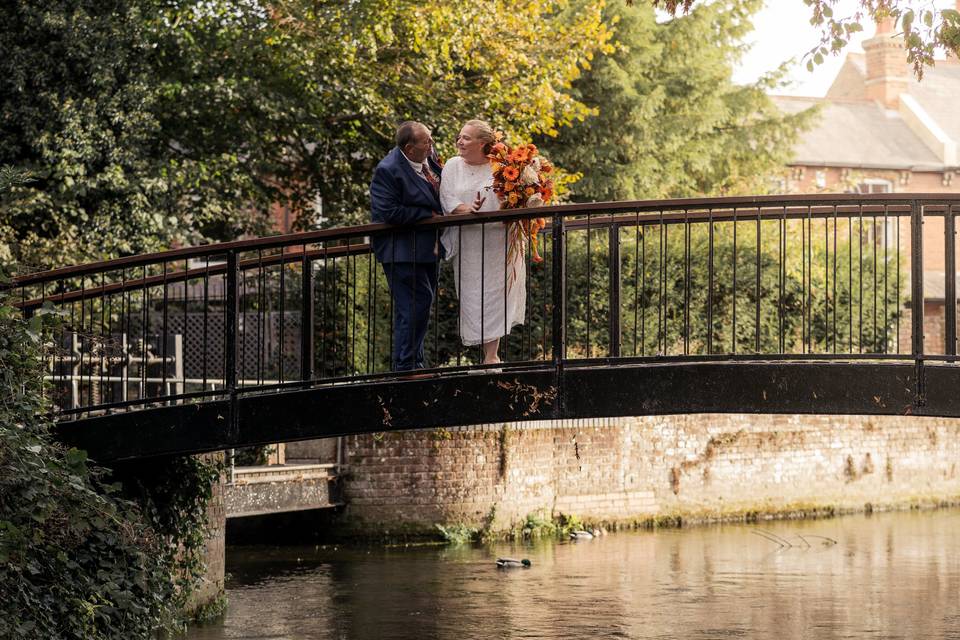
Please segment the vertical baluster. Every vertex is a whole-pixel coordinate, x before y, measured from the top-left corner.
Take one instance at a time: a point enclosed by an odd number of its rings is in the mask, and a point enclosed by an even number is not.
[[[592,266],[591,243],[591,215],[588,211],[586,218],[587,223],[586,230],[586,256],[587,276],[586,280],[587,286],[586,315],[586,347],[587,358],[592,357],[591,342],[592,297]]]
[[[367,255],[369,260],[367,265],[372,293],[372,302],[370,306],[369,323],[369,329],[368,334],[370,337],[370,352],[368,366],[368,373],[376,373],[377,347],[377,318],[379,314],[378,297],[378,285],[379,279],[377,271],[377,264],[374,258],[374,254],[372,245]]]
[[[286,270],[285,253],[285,247],[281,245],[279,260],[279,307],[278,348],[278,378],[281,385],[284,381],[285,349],[285,274]]]
[[[957,313],[956,288],[955,226],[953,205],[948,205],[944,213],[945,255],[945,356],[957,356],[957,332],[956,323]],[[885,312],[885,322],[887,317]]]
[[[619,358],[621,354],[621,330],[620,307],[621,286],[620,277],[621,272],[620,237],[620,229],[615,221],[611,221],[608,232],[609,286],[609,356],[615,358]]]
[[[92,319],[93,311],[91,304],[91,314],[90,330],[84,341],[84,333],[86,329],[86,297],[85,282],[86,276],[81,276],[80,325],[80,367],[79,371],[81,386],[80,390],[81,406],[89,406],[93,404],[92,369],[92,329],[93,323]],[[82,384],[83,382],[83,369],[85,363],[87,367],[87,403],[83,402]]]
[[[802,270],[801,293],[801,317],[802,335],[801,354],[807,351],[808,334],[810,329],[807,320],[807,309],[808,305],[807,292],[808,281],[809,275],[807,265],[808,250],[807,247],[807,240],[806,217],[800,216],[801,246],[801,266]]]
[[[659,280],[658,337],[658,355],[667,355],[667,303],[666,296],[667,284],[668,232],[665,222],[662,209],[660,212],[660,233]]]
[[[184,269],[183,292],[183,323],[181,343],[183,346],[179,355],[182,359],[185,358],[188,332],[188,307],[189,305],[188,292],[190,282],[188,277],[189,267],[188,259],[186,257],[183,264]],[[185,362],[178,363],[179,369],[183,374],[179,383],[179,393],[183,394],[186,390],[186,369]],[[203,348],[207,347],[204,343]],[[179,401],[184,403],[184,400]]]
[[[238,282],[240,274],[240,268],[237,251],[228,249],[227,256],[227,270],[225,278],[226,294],[225,311],[226,315],[225,334],[225,384],[229,399],[228,428],[231,439],[236,437],[238,424],[237,400],[238,372],[237,354],[238,355],[239,300]]]
[[[548,277],[548,264],[546,260],[547,255],[546,250],[547,246],[546,241],[547,234],[544,233],[537,237],[542,241],[542,249],[541,254],[544,258],[544,266],[541,271],[541,281],[540,285],[541,293],[541,360],[546,360],[547,356],[547,303]],[[553,265],[551,261],[549,268],[552,274]]]
[[[210,255],[206,253],[203,280],[203,300],[202,323],[202,363],[201,367],[202,379],[202,390],[207,391],[208,369],[207,354],[209,350],[208,314],[209,308],[209,283],[210,261]]]
[[[878,266],[878,256],[877,239],[878,239],[876,214],[872,215],[872,222],[871,226],[872,234],[873,271],[872,275],[873,283],[872,287],[873,295],[873,329],[871,339],[871,353],[877,353],[878,320],[877,318],[878,302],[877,298],[878,288],[878,276],[877,272]]]
[[[691,232],[688,211],[684,209],[684,302],[683,325],[684,356],[689,355],[689,345],[690,323],[689,315],[690,297],[690,250]]]
[[[257,318],[255,351],[257,384],[263,384],[267,375],[266,346],[269,316],[267,314],[268,301],[267,274],[264,267],[262,249],[257,250],[257,278],[256,299],[257,303],[256,318]]]
[[[812,294],[813,264],[813,235],[812,230],[813,224],[812,207],[807,206],[807,231],[806,241],[807,259],[807,286],[805,294],[807,301],[806,309],[807,327],[807,344],[806,353],[811,353],[813,350],[813,312],[812,308],[813,304]]]
[[[328,314],[327,310],[329,302],[328,297],[329,288],[328,279],[328,243],[324,240],[323,247],[323,283],[321,291],[321,319],[320,323],[321,331],[321,359],[320,378],[326,377],[326,366],[327,344],[326,340],[327,330],[327,320]],[[390,356],[392,359],[392,338],[393,332],[392,325],[393,311],[392,296],[390,296],[390,310],[391,326],[390,330],[391,342],[391,349]]]
[[[143,292],[142,297],[143,300],[141,354],[140,372],[141,376],[141,384],[139,392],[141,401],[147,397],[147,380],[148,358],[149,353],[148,344],[148,333],[150,321],[149,307],[150,303],[150,298],[149,287],[146,283],[147,273],[146,264],[142,269]]]
[[[645,301],[646,287],[646,232],[647,228],[645,225],[640,236],[641,250],[641,302],[643,302],[643,307],[640,320],[641,326],[641,334],[640,343],[641,347],[640,354],[642,356],[646,355],[645,331],[647,306]]]
[[[731,348],[732,355],[737,353],[737,283],[738,241],[738,227],[737,210],[735,206],[733,209],[733,240],[732,297],[732,325]]]
[[[634,272],[634,311],[633,334],[633,356],[636,356],[638,352],[638,322],[640,295],[640,290],[638,285],[639,281],[640,259],[639,260],[640,244],[640,212],[638,208],[635,214],[635,233]]]
[[[462,296],[462,276],[463,270],[462,263],[463,249],[462,224],[458,224],[457,228],[458,240],[457,259],[458,263],[456,288],[458,295]],[[463,348],[462,335],[462,307],[458,303],[457,318],[457,367],[462,365]]]
[[[896,316],[897,346],[896,354],[900,354],[900,318],[902,314],[900,302],[900,291],[901,287],[900,280],[900,261],[901,257],[900,250],[900,215],[898,214],[896,218],[897,231],[896,232],[897,266],[896,273],[896,307],[898,311]],[[950,269],[954,269],[953,264]]]
[[[786,263],[786,216],[785,211],[786,207],[784,206],[781,211],[781,216],[778,227],[778,256],[779,260],[778,269],[778,353],[783,354],[785,351],[785,342],[784,327],[785,323],[784,312],[785,283]]]
[[[521,221],[519,220],[504,226],[504,238],[503,253],[504,257],[503,264],[503,297],[502,301],[503,317],[503,336],[498,345],[498,350],[504,354],[499,358],[505,361],[507,352],[506,347],[508,338],[507,334],[508,328],[508,305],[507,294],[510,283],[508,279],[509,273],[513,268],[513,264],[509,260],[509,249],[510,237],[511,231],[521,235],[520,227]]]
[[[238,348],[239,354],[237,367],[238,371],[238,385],[245,386],[248,382],[248,353],[249,335],[251,322],[249,320],[252,312],[257,319],[256,325],[253,330],[255,339],[252,347],[255,359],[259,357],[261,339],[259,317],[261,308],[260,299],[261,290],[259,284],[259,274],[256,275],[255,284],[251,285],[254,289],[253,297],[248,290],[249,272],[243,266],[238,254],[239,269],[238,282]],[[261,384],[259,365],[254,371],[255,384]]]
[[[761,236],[761,208],[758,204],[757,210],[756,227],[755,279],[755,294],[756,298],[755,303],[755,353],[761,353],[761,301],[762,297],[761,280],[762,267],[761,262],[762,245]]]
[[[824,276],[825,280],[824,291],[824,338],[825,342],[824,347],[824,353],[830,352],[830,298],[829,294],[830,290],[829,263],[830,254],[829,245],[829,218],[825,215],[823,219],[824,223]]]
[[[367,271],[367,299],[366,303],[367,310],[366,353],[367,363],[365,371],[368,374],[374,373],[376,353],[376,339],[375,335],[376,317],[377,280],[374,269],[372,248],[366,253],[367,259],[366,269]]]
[[[883,289],[884,293],[883,298],[883,306],[884,312],[882,317],[883,327],[883,339],[882,343],[883,353],[888,353],[888,333],[887,329],[888,315],[888,270],[889,260],[887,228],[888,226],[888,205],[884,203],[883,222],[883,245],[884,249],[883,270]]]
[[[713,354],[713,337],[714,329],[713,306],[714,270],[715,244],[715,233],[713,215],[713,209],[708,209],[708,278],[707,301],[707,319],[706,348],[708,356]]]
[[[347,298],[347,312],[350,316],[350,337],[348,341],[347,375],[351,376],[357,373],[357,254],[353,247],[353,238],[347,238],[347,272],[350,276],[350,294]]]
[[[912,353],[915,363],[916,397],[916,405],[925,405],[925,377],[923,360],[924,352],[924,341],[923,337],[924,317],[923,258],[923,236],[922,232],[923,222],[923,212],[918,200],[911,200],[911,280],[912,342]]]
[[[163,286],[162,309],[162,327],[161,348],[162,352],[161,359],[161,378],[162,378],[160,390],[162,394],[169,395],[169,391],[167,385],[167,364],[168,353],[167,344],[169,327],[168,324],[168,314],[169,310],[168,306],[169,294],[168,287],[167,260],[162,261],[162,280]]]
[[[301,366],[300,377],[301,381],[310,381],[313,377],[314,345],[313,325],[314,321],[314,288],[312,263],[307,248],[304,243],[301,247],[301,316],[300,320],[301,332],[301,355],[300,360]]]
[[[553,363],[559,377],[562,373],[563,361],[566,356],[566,342],[565,338],[567,309],[566,308],[566,281],[565,274],[566,256],[564,220],[561,214],[554,214],[552,224],[552,296],[553,300],[552,335],[553,342],[552,347]],[[557,406],[558,410],[562,407]]]
[[[107,400],[105,391],[104,368],[106,351],[109,347],[109,339],[105,330],[106,318],[106,307],[111,297],[105,292],[106,286],[105,271],[100,271],[100,288],[99,295],[94,298],[92,302],[99,302],[100,309],[98,347],[98,365],[97,400],[96,404],[101,405],[106,404]]]
[[[860,267],[858,271],[860,292],[860,321],[859,325],[860,337],[859,352],[863,354],[863,204],[861,203],[858,211],[860,220],[860,239],[857,243],[859,252],[859,257]]]
[[[837,205],[833,205],[833,245],[832,268],[832,275],[833,279],[832,286],[833,308],[832,332],[833,344],[833,353],[837,354],[837,311],[839,304],[837,293]]]
[[[852,214],[847,217],[848,237],[847,254],[848,252],[848,288],[847,292],[848,300],[848,318],[849,322],[848,329],[848,354],[852,354],[853,328],[853,302],[852,255],[853,251],[852,238],[852,227],[853,219]]]

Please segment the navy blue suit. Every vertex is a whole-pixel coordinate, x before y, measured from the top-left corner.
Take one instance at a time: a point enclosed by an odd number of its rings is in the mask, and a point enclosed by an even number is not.
[[[424,367],[423,345],[432,305],[436,294],[438,267],[443,250],[436,230],[415,230],[407,228],[385,235],[374,236],[372,242],[375,255],[382,266],[394,301],[394,328],[392,362],[394,370],[401,371]],[[376,167],[370,187],[372,222],[406,226],[441,213],[439,195],[429,182],[416,173],[399,148],[395,147]],[[431,159],[427,160],[435,176],[439,179],[441,167]]]

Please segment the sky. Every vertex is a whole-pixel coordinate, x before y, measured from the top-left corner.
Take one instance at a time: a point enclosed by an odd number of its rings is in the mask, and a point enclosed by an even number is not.
[[[813,73],[807,70],[802,56],[819,42],[819,30],[809,24],[811,9],[801,0],[767,0],[764,7],[754,18],[755,31],[747,39],[753,46],[734,73],[734,81],[738,83],[751,82],[764,73],[775,69],[780,63],[794,57],[796,61],[789,75],[791,86],[777,91],[779,95],[824,96],[840,68],[847,52],[862,52],[861,42],[873,36],[875,29],[874,23],[868,19],[862,23],[864,28],[838,56],[829,56],[823,64],[815,67]],[[837,17],[852,15],[860,2],[856,0],[838,0],[833,14]],[[956,0],[934,0],[934,4],[941,8],[952,8]]]

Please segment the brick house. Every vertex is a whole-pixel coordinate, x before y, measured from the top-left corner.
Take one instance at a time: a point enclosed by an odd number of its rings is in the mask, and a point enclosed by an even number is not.
[[[960,106],[960,60],[950,57],[925,70],[922,80],[918,80],[906,60],[902,39],[890,19],[881,21],[873,37],[863,42],[864,53],[849,53],[824,98],[773,96],[775,102],[782,111],[792,114],[818,105],[821,113],[811,129],[802,134],[786,171],[780,178],[779,190],[786,193],[844,192],[863,193],[957,193],[960,189]],[[925,352],[944,353],[943,321],[945,280],[943,218],[930,218],[924,223]],[[910,247],[910,225],[899,224],[900,247]],[[909,350],[909,336],[901,337],[901,349]],[[897,233],[884,236],[895,242]]]

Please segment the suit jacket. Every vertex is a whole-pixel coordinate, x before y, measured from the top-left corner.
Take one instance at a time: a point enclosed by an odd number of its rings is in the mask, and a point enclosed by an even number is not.
[[[394,147],[376,167],[370,187],[372,222],[407,226],[441,212],[439,196],[427,181],[417,174],[399,148]],[[442,257],[443,248],[438,244],[438,230],[421,230],[399,229],[392,234],[374,236],[372,240],[375,255],[380,262],[435,262]],[[440,166],[429,157],[427,162],[439,180]]]

